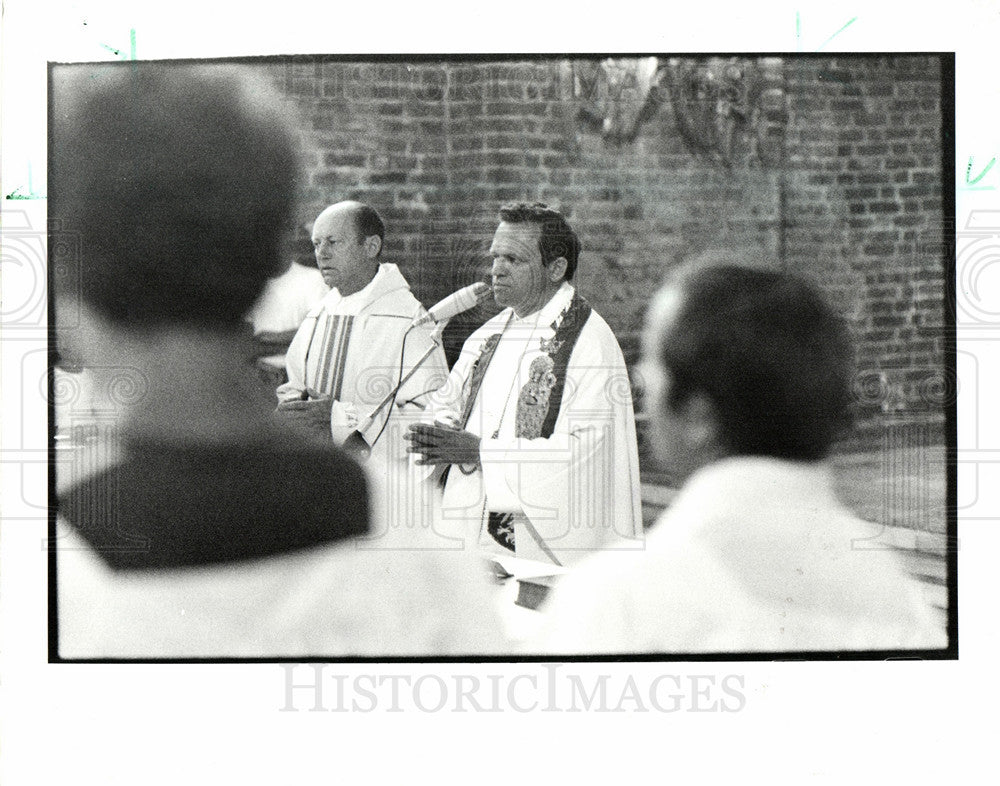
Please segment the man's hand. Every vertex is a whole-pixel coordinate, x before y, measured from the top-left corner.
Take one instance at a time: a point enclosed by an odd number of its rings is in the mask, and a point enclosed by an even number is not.
[[[331,409],[333,401],[328,395],[306,400],[295,400],[280,402],[275,411],[276,416],[282,421],[304,429],[312,433],[320,434],[332,440],[331,431]]]
[[[419,465],[446,465],[453,464],[478,465],[480,460],[480,438],[467,431],[438,425],[413,424],[403,438],[411,442],[407,452],[419,454],[422,458],[415,462]]]

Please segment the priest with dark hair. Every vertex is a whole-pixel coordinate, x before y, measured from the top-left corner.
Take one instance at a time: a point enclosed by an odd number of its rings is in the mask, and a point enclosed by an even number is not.
[[[515,557],[562,569],[600,550],[642,548],[638,459],[631,391],[622,353],[613,331],[573,284],[582,244],[561,213],[543,204],[515,203],[502,207],[490,251],[493,260],[491,274],[494,297],[503,310],[469,336],[447,382],[431,401],[437,422],[413,426],[408,436],[412,451],[423,465],[438,467],[430,481],[443,488],[437,527],[487,557]]]

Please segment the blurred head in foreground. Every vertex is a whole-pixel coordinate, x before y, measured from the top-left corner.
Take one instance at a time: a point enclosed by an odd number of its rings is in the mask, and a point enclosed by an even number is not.
[[[271,86],[236,66],[194,64],[126,63],[51,66],[50,215],[61,238],[71,238],[78,255],[61,261],[53,277],[58,344],[89,369],[98,398],[124,384],[136,395],[101,405],[119,412],[129,427],[196,437],[252,428],[250,417],[241,423],[237,415],[262,396],[252,388],[261,382],[248,373],[252,348],[244,317],[269,279],[288,266],[280,247],[291,216],[298,166],[288,114]]]
[[[655,297],[648,314],[643,347],[643,367],[653,452],[678,481],[718,459],[734,456],[763,456],[795,461],[815,461],[823,458],[849,422],[850,383],[853,354],[847,327],[812,284],[786,273],[715,262],[685,266],[672,274]]]
[[[132,63],[52,67],[51,216],[80,241],[79,271],[61,278],[70,283],[55,288],[62,304],[81,304],[84,318],[93,317],[108,329],[150,333],[174,326],[221,332],[236,328],[268,278],[281,272],[280,231],[288,222],[297,169],[291,130],[269,85],[260,83],[235,67],[178,64]]]

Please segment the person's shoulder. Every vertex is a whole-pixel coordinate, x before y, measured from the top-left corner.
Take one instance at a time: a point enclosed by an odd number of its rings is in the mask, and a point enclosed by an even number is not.
[[[604,318],[592,308],[581,330],[573,351],[572,361],[575,365],[583,362],[588,366],[598,366],[604,368],[620,367],[624,368],[624,356],[617,338],[613,330]]]
[[[425,310],[423,305],[408,287],[401,287],[382,292],[374,297],[367,307],[376,316],[388,314],[405,316],[409,318],[422,314]]]
[[[254,439],[222,446],[213,454],[226,476],[235,478],[255,477],[261,491],[258,502],[284,500],[285,504],[307,510],[323,501],[350,500],[351,513],[360,515],[366,505],[362,502],[369,486],[364,469],[353,459],[322,436],[280,428],[266,428]],[[206,455],[198,455],[198,461],[205,463]]]
[[[599,337],[608,341],[616,347],[618,347],[618,340],[609,324],[601,314],[591,305],[587,320],[582,330],[594,337]]]
[[[332,540],[367,531],[371,517],[370,484],[362,466],[349,455],[322,438],[297,433],[268,433],[266,437],[250,443],[229,458],[227,473],[238,488],[241,477],[253,477],[256,490],[254,515],[262,520],[284,520],[301,532],[304,540],[315,537]]]
[[[373,283],[365,296],[365,302],[361,313],[376,317],[383,316],[412,318],[422,312],[423,306],[413,293],[407,280],[396,264],[389,263],[381,263]]]
[[[342,542],[317,551],[310,564],[311,576],[309,590],[302,593],[305,603],[311,603],[342,632],[338,646],[349,654],[423,656],[502,653],[510,648],[501,634],[502,626],[496,611],[491,586],[474,570],[480,566],[465,553],[422,548],[418,542],[408,549],[405,541],[391,535],[387,540],[366,538]],[[328,598],[337,597],[336,609],[331,611]]]
[[[380,263],[379,288],[376,296],[383,297],[395,297],[416,300],[408,280],[400,268],[392,263]]]
[[[331,313],[335,312],[337,306],[343,298],[336,289],[327,288],[324,283],[325,292],[319,297],[315,303],[309,310],[306,317],[308,319],[317,317],[325,311]]]

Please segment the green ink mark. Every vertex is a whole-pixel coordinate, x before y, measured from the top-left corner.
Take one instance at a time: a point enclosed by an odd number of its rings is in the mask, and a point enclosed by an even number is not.
[[[99,44],[102,48],[110,52],[122,60],[130,60],[134,61],[137,59],[136,54],[136,32],[134,28],[131,28],[129,32],[130,41],[129,54],[125,55],[122,50],[113,47],[103,43]]]
[[[802,29],[800,12],[796,9],[795,14],[795,30],[796,48],[801,53],[802,49],[801,33]],[[856,21],[859,17],[855,16],[848,21],[839,29],[825,40],[815,51],[819,51]]]
[[[838,30],[834,33],[819,46],[816,51],[820,51],[825,46],[848,27],[856,21],[858,17],[853,17],[845,24]]]
[[[19,186],[9,194],[5,195],[5,199],[10,200],[25,200],[46,199],[45,195],[38,194],[34,193],[29,187],[29,193],[23,194],[18,193],[24,186]]]
[[[23,200],[46,199],[46,195],[36,193],[33,188],[32,171],[30,163],[28,165],[28,190],[26,194],[18,193],[22,190],[23,186],[19,186],[5,196],[5,199],[12,200]]]
[[[990,162],[986,166],[976,178],[972,180],[969,179],[972,170],[973,162],[973,157],[970,155],[966,171],[966,184],[970,186],[974,185],[982,179],[993,166],[996,161],[996,157],[991,158]]]

